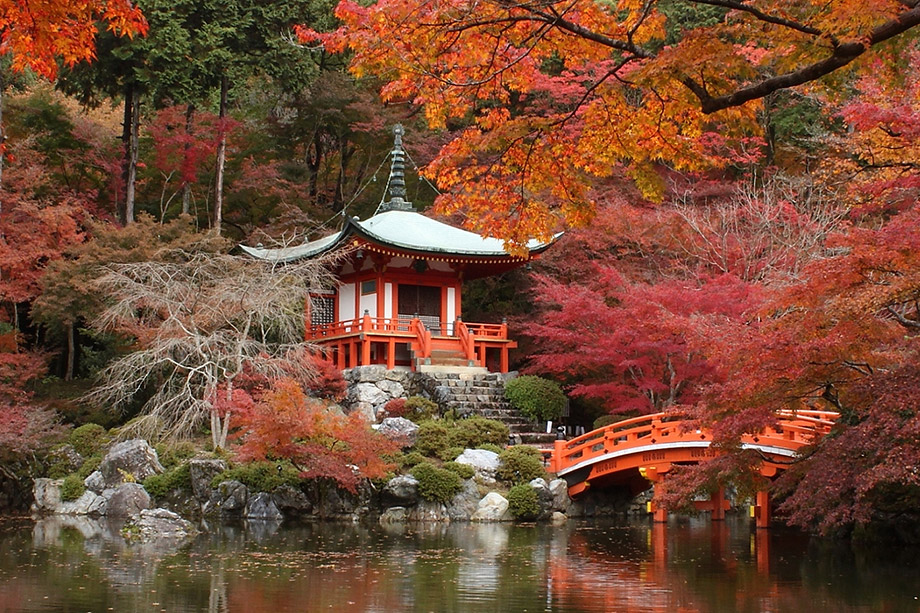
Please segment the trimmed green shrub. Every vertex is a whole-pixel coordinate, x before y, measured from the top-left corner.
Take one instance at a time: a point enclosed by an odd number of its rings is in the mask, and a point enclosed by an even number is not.
[[[546,475],[540,451],[533,447],[526,445],[520,445],[507,448],[499,454],[500,465],[496,474],[499,479],[515,484],[522,483],[527,483],[536,478],[542,478]]]
[[[554,420],[562,416],[566,405],[566,398],[560,387],[556,382],[536,376],[525,375],[515,378],[505,384],[505,396],[513,406],[528,418],[538,421]]]
[[[446,447],[439,450],[435,456],[445,462],[449,462],[454,461],[457,457],[463,453],[464,449],[463,447],[457,447]]]
[[[406,412],[405,417],[413,421],[418,422],[431,418],[439,413],[439,406],[434,402],[421,396],[410,396],[406,401],[405,406]]]
[[[536,519],[539,515],[541,510],[535,489],[526,484],[519,484],[512,487],[508,493],[507,498],[509,505],[509,511],[515,519],[530,520]]]
[[[436,457],[439,452],[449,446],[449,428],[442,421],[427,421],[419,425],[415,446],[415,450],[426,456],[432,457]]]
[[[69,436],[68,441],[79,454],[85,457],[94,455],[101,451],[104,446],[108,443],[110,439],[105,428],[97,424],[92,423],[88,423],[74,429]]]
[[[447,503],[462,489],[462,483],[459,475],[453,471],[435,467],[432,463],[424,462],[412,468],[411,474],[419,481],[418,490],[420,495],[426,500],[434,502]]]
[[[86,479],[91,473],[97,470],[101,464],[103,457],[100,455],[95,455],[85,459],[84,463],[76,473],[77,476],[82,480]]]
[[[503,446],[490,443],[484,443],[477,446],[476,448],[479,449],[491,451],[497,454],[499,454],[504,450]]]
[[[86,490],[83,480],[76,474],[72,474],[65,477],[61,487],[61,501],[74,501],[81,497]]]
[[[148,477],[143,481],[143,487],[151,496],[158,497],[163,497],[171,491],[177,489],[191,489],[191,484],[190,467],[189,462],[173,467],[173,468],[161,474],[155,474]]]
[[[444,463],[443,468],[457,474],[460,478],[465,480],[472,478],[475,474],[475,470],[471,465],[459,463],[452,461]]]
[[[222,481],[235,480],[246,485],[252,492],[270,492],[282,485],[289,485],[297,488],[301,483],[299,472],[289,464],[277,464],[270,462],[253,462],[235,466],[216,475],[211,482],[211,487],[217,487]],[[280,465],[281,471],[277,470]]]
[[[425,457],[420,453],[416,451],[414,451],[403,454],[397,458],[397,463],[404,468],[410,468],[425,461]]]
[[[449,440],[450,445],[466,448],[479,448],[483,444],[491,443],[497,445],[505,444],[508,440],[509,434],[509,428],[504,423],[479,416],[475,416],[456,421],[451,429]]]

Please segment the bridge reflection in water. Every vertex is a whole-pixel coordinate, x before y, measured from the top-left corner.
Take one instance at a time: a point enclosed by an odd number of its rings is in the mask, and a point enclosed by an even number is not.
[[[882,555],[831,547],[790,529],[754,530],[746,518],[731,514],[723,521],[672,516],[666,525],[647,521],[571,521],[562,526],[455,523],[389,524],[322,523],[286,526],[276,522],[247,522],[237,525],[215,525],[187,543],[127,544],[115,525],[83,518],[53,518],[16,525],[0,522],[0,611],[166,611],[170,613],[407,612],[532,611],[606,613],[813,611],[915,611],[920,587],[920,558],[915,550],[885,550]]]
[[[568,482],[570,495],[576,497],[592,486],[618,485],[627,487],[637,493],[647,488],[648,482],[661,483],[674,466],[696,464],[715,458],[718,453],[712,446],[712,436],[708,431],[697,428],[679,415],[657,413],[615,423],[567,441],[556,441],[550,460],[550,469]],[[830,411],[803,410],[778,412],[776,425],[742,438],[742,448],[758,452],[761,458],[759,469],[762,476],[773,479],[797,454],[799,450],[829,433],[839,414]],[[723,519],[729,503],[725,500],[724,489],[720,488],[710,500],[696,503],[697,510],[710,511],[714,520]],[[768,491],[757,492],[753,515],[758,527],[767,527],[770,520],[770,503]],[[666,521],[667,511],[656,499],[652,503],[656,521]]]

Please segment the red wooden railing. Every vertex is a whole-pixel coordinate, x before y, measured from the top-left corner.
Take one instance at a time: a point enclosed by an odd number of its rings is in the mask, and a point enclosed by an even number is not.
[[[459,338],[462,350],[467,360],[475,360],[475,343],[470,331],[470,329],[466,323],[459,319],[458,319],[455,326],[455,331],[458,338]]]
[[[620,421],[567,441],[556,441],[551,458],[551,472],[560,473],[579,465],[589,464],[593,460],[617,452],[624,452],[631,448],[642,448],[646,450],[652,446],[694,441],[705,441],[711,439],[707,431],[694,429],[688,430],[681,415],[659,413]],[[760,446],[770,446],[794,451],[828,433],[839,414],[829,411],[804,410],[800,411],[782,411],[777,414],[779,425],[765,429],[760,433],[743,437],[743,442]]]
[[[410,331],[414,333],[417,340],[418,345],[417,358],[427,358],[431,356],[432,344],[432,337],[431,333],[425,325],[417,318],[410,321]]]

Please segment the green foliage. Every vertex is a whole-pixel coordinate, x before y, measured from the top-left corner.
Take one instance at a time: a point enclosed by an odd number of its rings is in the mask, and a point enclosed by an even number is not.
[[[97,454],[110,440],[105,428],[97,424],[89,423],[74,429],[70,435],[68,441],[79,454],[85,457]]]
[[[608,414],[599,416],[593,423],[593,429],[597,429],[602,428],[607,426],[630,418],[630,416],[622,415],[615,415]]]
[[[527,484],[519,484],[512,487],[508,493],[507,498],[509,505],[509,511],[515,519],[530,520],[536,519],[539,515],[541,511],[536,491]]]
[[[172,468],[178,466],[188,459],[195,456],[197,450],[194,444],[189,441],[184,441],[175,443],[161,443],[155,446],[160,463],[167,471]]]
[[[60,489],[61,495],[61,500],[66,502],[76,500],[81,497],[86,490],[83,480],[78,474],[71,474],[66,477],[63,482]]]
[[[562,415],[566,404],[566,398],[557,382],[535,376],[525,375],[516,378],[505,384],[505,396],[514,408],[522,412],[526,417],[538,421],[554,420]]]
[[[297,470],[289,464],[278,464],[263,461],[241,464],[228,469],[215,476],[211,482],[211,487],[217,487],[222,481],[235,480],[246,485],[251,491],[260,492],[270,492],[282,485],[289,485],[293,487],[299,487],[302,481]]]
[[[437,457],[439,452],[449,446],[449,441],[450,431],[447,425],[441,421],[427,421],[419,425],[416,442],[414,447],[416,451],[426,456],[433,457]]]
[[[402,454],[397,458],[397,463],[404,468],[410,468],[425,461],[425,457],[417,451],[413,451],[408,453]]]
[[[439,411],[438,406],[435,402],[420,396],[412,396],[406,399],[405,406],[405,417],[413,421],[418,422],[426,420],[438,414]]]
[[[171,491],[177,489],[184,489],[189,490],[191,486],[190,466],[188,462],[175,466],[171,469],[161,474],[155,474],[148,477],[143,481],[143,486],[150,495],[156,497],[163,497]]]
[[[441,448],[436,454],[436,456],[443,461],[448,462],[455,460],[455,459],[464,452],[464,447],[450,446]]]
[[[539,450],[528,445],[520,445],[507,448],[499,454],[500,466],[497,472],[498,479],[515,484],[522,483],[527,483],[533,479],[545,477],[546,473],[543,466],[542,456]]]
[[[428,462],[423,462],[412,469],[411,473],[419,482],[419,494],[426,500],[434,502],[448,503],[462,488],[461,478],[457,473],[447,469],[439,468]]]
[[[97,470],[101,464],[103,457],[102,455],[95,455],[86,458],[83,464],[75,474],[81,479],[81,481],[88,477],[92,473]]]
[[[484,450],[491,451],[499,455],[505,448],[504,446],[490,443],[482,443],[475,448]]]
[[[479,416],[474,416],[454,423],[449,436],[449,443],[454,446],[465,448],[480,448],[480,445],[489,443],[499,445],[506,443],[509,436],[509,428],[504,423]]]
[[[464,464],[452,461],[448,461],[442,467],[443,469],[451,471],[457,474],[460,478],[465,480],[472,478],[475,474],[475,470],[470,464]]]

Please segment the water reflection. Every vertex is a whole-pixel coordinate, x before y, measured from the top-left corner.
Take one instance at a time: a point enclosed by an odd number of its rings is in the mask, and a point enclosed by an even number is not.
[[[898,560],[831,547],[788,530],[755,531],[743,517],[711,524],[707,519],[672,518],[670,524],[593,522],[572,522],[562,527],[452,524],[392,525],[310,524],[294,526],[260,522],[206,526],[206,531],[186,541],[126,546],[117,524],[72,518],[52,518],[33,524],[0,524],[0,613],[27,611],[187,611],[275,613],[290,611],[587,611],[918,611],[920,576],[915,551]]]

